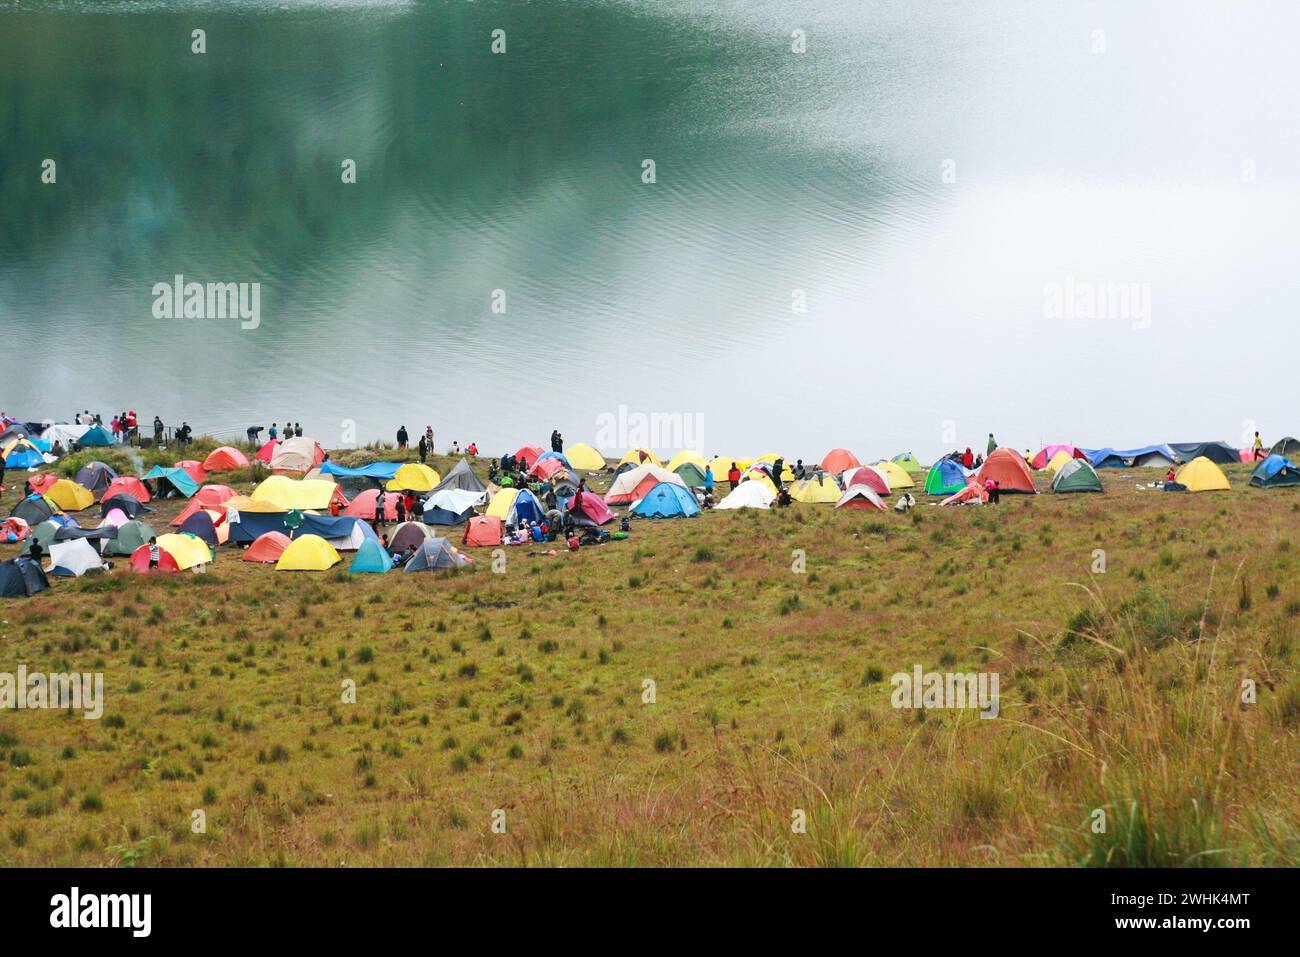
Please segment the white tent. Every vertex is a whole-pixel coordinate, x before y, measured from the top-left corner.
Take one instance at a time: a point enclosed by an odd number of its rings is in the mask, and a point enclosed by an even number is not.
[[[87,539],[74,539],[67,541],[50,544],[49,552],[51,562],[46,571],[50,573],[67,574],[78,578],[90,570],[104,567],[104,563],[100,555]]]
[[[605,496],[606,504],[626,504],[632,501],[636,489],[648,478],[653,478],[655,483],[666,482],[686,487],[685,481],[678,475],[652,463],[648,462],[618,475]]]
[[[441,508],[459,515],[468,509],[483,504],[487,496],[487,492],[454,487],[446,487],[433,491],[424,501],[424,507],[428,509],[434,507]]]
[[[71,450],[72,446],[91,428],[85,425],[72,425],[65,423],[58,423],[49,426],[41,433],[40,438],[49,443],[53,447],[54,442],[59,442],[65,450]]]
[[[776,494],[772,486],[769,482],[758,480],[752,480],[743,482],[718,503],[715,508],[722,509],[757,508],[767,509],[776,498]]]
[[[307,437],[298,437],[284,440],[275,448],[271,458],[270,465],[273,471],[281,471],[307,473],[316,466],[320,447],[314,439]]]
[[[872,507],[884,511],[885,505],[874,490],[864,484],[854,484],[847,489],[836,503],[835,508],[852,507]]]

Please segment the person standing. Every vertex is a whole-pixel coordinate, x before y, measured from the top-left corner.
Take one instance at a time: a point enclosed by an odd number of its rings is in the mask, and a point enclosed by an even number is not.
[[[728,479],[732,492],[736,489],[740,480],[740,472],[735,462],[733,460],[728,471]]]
[[[405,450],[407,447],[409,437],[404,425],[399,427],[396,434],[397,446],[399,450]]]
[[[155,446],[162,444],[164,430],[164,424],[159,415],[156,415],[153,423],[154,439]]]
[[[385,493],[381,488],[376,497],[374,519],[376,530],[380,529],[385,521]]]
[[[1253,460],[1257,461],[1258,460],[1265,457],[1262,440],[1259,432],[1255,431],[1254,435],[1253,454]]]
[[[993,433],[990,431],[988,438],[986,453],[986,455],[991,455],[996,450],[997,446]]]
[[[421,464],[425,464],[428,454],[428,444],[424,436],[422,434],[417,445],[418,457]]]
[[[715,482],[713,473],[710,465],[706,465],[704,473],[704,488],[706,497],[711,496],[714,490],[714,486]]]
[[[431,457],[435,454],[434,435],[431,425],[426,425],[425,436],[428,449],[428,453]]]
[[[295,422],[294,431],[295,437],[303,437],[303,430],[300,423]]]

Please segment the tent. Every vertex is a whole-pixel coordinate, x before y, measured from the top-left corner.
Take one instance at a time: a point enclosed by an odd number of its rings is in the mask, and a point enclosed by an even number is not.
[[[50,488],[60,480],[60,476],[49,473],[39,473],[26,478],[26,484],[33,491],[43,495],[47,493]]]
[[[282,440],[270,457],[269,464],[273,472],[303,474],[320,465],[324,460],[324,453],[320,445],[311,437],[296,437]]]
[[[374,573],[383,574],[394,568],[394,564],[391,557],[378,540],[370,539],[363,543],[356,553],[349,568],[350,573]]]
[[[12,509],[11,516],[21,519],[32,527],[63,513],[58,507],[43,496],[36,494],[25,497]]]
[[[1046,464],[1045,469],[1049,474],[1055,475],[1058,470],[1067,463],[1076,460],[1070,453],[1064,450],[1061,450],[1056,452]],[[1086,461],[1086,458],[1082,458],[1078,461]]]
[[[86,425],[73,425],[66,423],[53,423],[44,429],[40,435],[42,441],[49,444],[51,448],[57,443],[65,449],[71,450],[79,441],[81,437],[86,431]],[[4,441],[3,437],[0,437],[0,441]]]
[[[23,541],[30,532],[30,525],[22,518],[12,516],[0,522],[0,542],[12,544]]]
[[[104,497],[100,503],[100,511],[102,516],[106,516],[113,511],[119,511],[129,518],[134,518],[141,514],[153,510],[148,506],[143,504],[132,495],[125,492],[120,492]]]
[[[776,493],[771,483],[762,481],[746,481],[741,483],[714,507],[719,510],[749,508],[768,509],[776,497]]]
[[[286,511],[292,509],[328,509],[332,500],[337,499],[343,507],[348,504],[337,484],[327,479],[293,479],[283,475],[274,475],[261,482],[254,490],[251,496],[254,502],[263,502]]]
[[[503,524],[500,518],[489,516],[476,516],[468,521],[463,539],[463,545],[474,547],[495,547],[501,544],[503,528]]]
[[[53,543],[49,549],[50,564],[46,573],[63,577],[80,577],[90,571],[105,568],[104,562],[96,548],[87,539],[76,539],[67,541]]]
[[[1270,454],[1284,456],[1293,455],[1300,452],[1300,439],[1288,436],[1278,441],[1270,450]]]
[[[407,521],[398,525],[389,539],[389,550],[394,553],[404,552],[412,547],[418,547],[425,541],[434,536],[433,531],[423,524],[411,521]]]
[[[1093,466],[1087,460],[1072,458],[1061,465],[1056,471],[1051,483],[1051,491],[1058,493],[1089,492],[1104,492],[1104,488]]]
[[[1285,457],[1277,454],[1271,454],[1257,465],[1252,474],[1250,484],[1257,487],[1269,488],[1300,485],[1300,469]]]
[[[925,494],[948,496],[961,491],[967,485],[967,475],[964,469],[954,460],[947,458],[942,458],[929,468],[924,487]]]
[[[802,480],[795,483],[790,492],[792,500],[807,504],[820,503],[824,504],[837,502],[843,492],[834,478],[823,472],[816,477]]]
[[[254,455],[254,460],[269,464],[273,457],[282,440],[278,439],[271,439],[259,448],[258,452]]]
[[[615,516],[602,499],[594,493],[584,490],[576,494],[568,508],[568,514],[572,522],[578,526],[593,527],[605,524],[613,520]]]
[[[557,473],[566,473],[567,469],[564,459],[555,453],[548,453],[533,465],[528,473],[535,478],[545,480],[549,479]]]
[[[140,503],[148,503],[151,499],[151,495],[147,487],[137,478],[130,476],[118,476],[112,480],[103,493],[103,499],[106,500],[120,494],[125,494],[130,496]]]
[[[866,509],[871,508],[882,511],[886,510],[885,504],[869,486],[862,484],[858,484],[849,486],[835,504],[835,508]]]
[[[393,478],[388,481],[386,486],[389,491],[395,492],[406,491],[423,493],[432,491],[440,483],[441,478],[435,470],[426,465],[418,463],[406,463],[399,467]]]
[[[546,510],[534,493],[527,489],[520,489],[514,499],[506,519],[507,523],[513,525],[521,521],[528,522],[540,522],[544,519]]]
[[[114,444],[111,434],[101,426],[93,426],[83,433],[77,441],[77,444],[83,447],[107,447]]]
[[[900,489],[915,487],[915,481],[911,474],[899,464],[890,460],[883,460],[872,466],[886,478],[891,491],[896,491]]]
[[[423,502],[423,519],[426,524],[457,525],[474,516],[474,507],[481,502],[483,495],[475,491],[456,488],[446,488],[432,492]]]
[[[203,461],[202,466],[208,472],[232,471],[249,467],[249,461],[242,451],[234,447],[224,446],[216,449],[207,455]]]
[[[342,512],[343,515],[360,518],[370,521],[374,521],[376,517],[377,500],[380,493],[380,489],[371,489],[359,493]],[[385,521],[397,521],[396,508],[399,499],[399,494],[385,492],[383,515]]]
[[[190,516],[203,509],[215,509],[223,511],[225,504],[236,496],[235,491],[227,486],[215,484],[202,486],[190,500],[186,506],[170,524],[175,527],[181,526]]]
[[[156,480],[156,487],[160,498],[165,496],[166,487],[165,483],[173,488],[184,497],[189,498],[198,491],[199,483],[190,473],[179,467],[168,468],[156,465],[145,474],[144,479],[149,480]]]
[[[482,501],[486,500],[487,488],[474,472],[467,459],[462,458],[433,489],[434,493],[448,489],[456,489],[479,492],[482,496]]]
[[[834,475],[838,475],[851,469],[857,468],[861,463],[854,454],[844,448],[835,448],[828,452],[821,461],[820,465],[822,469]]]
[[[1148,446],[1141,449],[1130,450],[1131,454],[1120,451],[1120,455],[1128,459],[1130,467],[1149,467],[1165,469],[1174,464],[1174,453],[1166,446]]]
[[[879,469],[869,466],[860,466],[845,473],[841,478],[843,484],[845,488],[858,484],[866,485],[879,495],[887,496],[891,494],[890,486],[886,477]]]
[[[101,546],[101,553],[107,556],[129,556],[139,547],[155,537],[153,529],[145,523],[137,521],[127,521],[117,527],[116,537],[104,540]]]
[[[178,563],[173,555],[159,546],[152,546],[144,544],[131,553],[128,561],[132,571],[143,574],[153,572],[172,573],[180,571]]]
[[[319,468],[320,474],[337,476],[341,479],[346,478],[362,478],[386,481],[392,478],[403,463],[393,462],[375,462],[356,468],[349,468],[332,461],[324,461]]]
[[[911,452],[904,452],[894,456],[891,460],[909,473],[915,475],[924,475],[927,470]]]
[[[578,470],[591,472],[604,469],[606,465],[604,457],[595,449],[591,446],[583,443],[578,443],[569,447],[565,454],[572,468]]]
[[[643,448],[630,448],[619,461],[619,464],[631,464],[635,465],[648,464],[652,464],[658,467],[662,467],[663,463],[651,450]]]
[[[646,464],[633,468],[617,477],[611,485],[604,498],[607,505],[629,504],[642,498],[658,484],[665,482],[686,488],[685,482],[676,474],[668,471],[657,465],[647,462]]]
[[[99,527],[115,527],[119,528],[131,520],[123,510],[119,508],[111,508],[102,518]]]
[[[291,543],[291,539],[282,532],[270,531],[259,536],[250,544],[241,557],[243,561],[266,563],[276,563]]]
[[[516,496],[518,495],[519,489],[511,487],[500,489],[494,496],[485,514],[504,520],[508,517]]]
[[[677,472],[682,465],[691,464],[695,466],[702,475],[708,463],[707,459],[697,450],[685,449],[680,451],[670,459],[665,468],[670,472]]]
[[[15,438],[7,443],[0,452],[0,458],[4,458],[5,468],[15,470],[35,468],[45,464],[45,455],[31,440],[24,438]]]
[[[1069,457],[1087,458],[1082,449],[1066,444],[1051,444],[1045,446],[1036,454],[1032,458],[1029,463],[1034,469],[1044,469],[1057,454],[1064,452]]]
[[[32,560],[20,557],[12,560],[0,562],[0,597],[29,597],[50,587],[44,571],[38,563]]]
[[[325,571],[341,561],[339,554],[324,538],[316,535],[306,534],[292,540],[282,553],[275,566],[276,570],[294,570]]]
[[[424,542],[411,558],[407,560],[403,568],[404,572],[431,571],[446,568],[457,568],[470,564],[473,560],[460,553],[447,539],[435,537]]]
[[[69,479],[60,479],[52,484],[48,490],[44,493],[47,499],[55,504],[65,511],[78,511],[94,506],[94,495],[90,490]]]
[[[196,460],[181,460],[175,463],[175,467],[184,470],[196,483],[201,484],[207,481],[207,473],[202,463]]]
[[[693,517],[699,513],[700,507],[693,494],[682,485],[666,482],[661,482],[650,489],[648,493],[632,506],[631,512],[643,518],[670,518]],[[757,483],[743,483],[757,488],[761,486]]]
[[[1239,463],[1239,455],[1237,450],[1225,442],[1217,441],[1209,442],[1177,443],[1168,443],[1168,447],[1175,453],[1180,461],[1190,464],[1196,458],[1205,458],[1212,463],[1223,464]]]
[[[1181,468],[1176,475],[1176,481],[1186,487],[1188,491],[1226,490],[1230,488],[1229,482],[1220,468],[1209,457],[1197,456]]]
[[[76,474],[76,482],[97,495],[102,495],[117,476],[116,472],[104,462],[93,461],[82,467]]]
[[[682,463],[675,468],[670,470],[680,478],[688,487],[701,488],[705,486],[705,478],[703,468],[690,460]]]
[[[213,560],[212,551],[203,540],[192,535],[183,533],[174,533],[158,536],[157,545],[173,557],[179,570],[205,565]]]
[[[944,499],[939,503],[941,507],[966,504],[979,505],[985,504],[989,499],[989,495],[985,487],[975,481],[971,481],[965,488]]]
[[[1113,448],[1107,447],[1100,449],[1082,449],[1093,468],[1123,468],[1128,466],[1128,460]]]
[[[989,480],[997,481],[1001,494],[1016,493],[1036,494],[1032,476],[1022,455],[1013,449],[1000,447],[988,456],[978,474],[977,478],[981,485],[986,485]]]
[[[181,533],[193,535],[201,539],[211,548],[215,550],[221,540],[217,528],[217,524],[213,518],[213,513],[206,510],[200,510],[186,519],[179,529]],[[222,525],[226,524],[222,513]],[[227,525],[225,530],[228,537],[229,530]]]
[[[742,473],[750,464],[747,460],[737,459],[721,455],[714,458],[709,464],[713,472],[716,481],[720,482],[726,480],[729,472],[733,465]]]

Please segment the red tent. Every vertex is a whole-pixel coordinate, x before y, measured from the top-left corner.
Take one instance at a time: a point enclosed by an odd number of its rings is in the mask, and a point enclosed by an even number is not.
[[[243,561],[266,563],[274,563],[278,561],[281,555],[291,542],[288,536],[278,531],[269,531],[256,538],[249,546],[241,557]]]
[[[879,495],[886,496],[892,494],[887,481],[876,469],[866,466],[862,466],[846,472],[842,477],[843,486],[846,490],[856,484],[866,485]]]
[[[827,453],[820,463],[822,468],[831,474],[838,475],[850,469],[857,468],[862,463],[849,451],[842,448],[836,448]]]
[[[1012,448],[999,448],[989,455],[979,472],[977,478],[980,485],[985,487],[989,479],[998,481],[1000,493],[1035,493],[1036,491],[1031,474],[1023,456]]]
[[[178,516],[170,524],[178,528],[190,517],[197,512],[204,509],[216,509],[224,511],[223,506],[225,502],[236,495],[235,491],[228,486],[216,484],[204,486],[198,490]]]
[[[372,522],[375,518],[377,498],[381,490],[375,489],[369,489],[358,494],[344,510],[343,515],[362,518]],[[384,517],[386,521],[397,521],[396,508],[399,497],[398,493],[390,492],[385,494]]]
[[[551,478],[555,473],[564,469],[564,463],[558,458],[549,458],[535,463],[530,470],[530,474],[545,480]]]
[[[0,541],[7,541],[10,534],[14,536],[14,542],[22,541],[29,535],[30,527],[26,521],[20,518],[11,517],[0,523]]]
[[[990,497],[984,485],[972,479],[970,483],[960,491],[944,499],[940,504],[942,506],[962,504],[972,501],[987,502]]]
[[[158,552],[159,560],[157,566],[150,568],[150,545],[144,543],[129,556],[129,563],[132,571],[138,573],[161,572],[178,572],[179,568],[173,556],[159,547]]]
[[[540,457],[544,451],[541,447],[530,445],[524,445],[515,454],[515,458],[525,460],[531,467]]]
[[[247,458],[241,450],[231,447],[221,447],[216,449],[207,456],[203,462],[204,469],[210,472],[231,471],[248,467],[249,463]]]
[[[500,546],[502,540],[503,524],[500,519],[492,516],[475,516],[468,520],[462,543],[467,546],[490,547]]]
[[[193,478],[197,483],[201,484],[207,481],[207,474],[202,463],[195,460],[181,460],[176,463],[176,467],[180,468]]]
[[[255,455],[255,460],[268,464],[271,462],[273,455],[281,440],[277,439],[273,439],[264,444]]]
[[[148,490],[138,478],[127,476],[118,476],[109,485],[100,499],[107,499],[118,494],[125,494],[134,498],[142,504],[148,503],[152,497]]]
[[[57,475],[46,473],[42,473],[26,479],[32,486],[33,490],[43,495],[60,479]]]

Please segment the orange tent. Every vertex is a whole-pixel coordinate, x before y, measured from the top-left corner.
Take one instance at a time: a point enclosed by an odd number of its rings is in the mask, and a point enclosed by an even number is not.
[[[998,482],[1000,493],[1036,493],[1033,479],[1023,455],[1012,448],[998,448],[987,457],[976,478],[981,486],[992,480]]]
[[[492,516],[476,516],[469,519],[462,542],[467,546],[492,547],[499,546],[502,540],[503,524],[500,519]]]
[[[241,557],[243,561],[266,563],[276,563],[291,541],[288,536],[278,531],[270,531],[261,535],[250,544]]]
[[[198,490],[178,516],[170,524],[178,528],[187,519],[198,511],[204,509],[220,509],[224,512],[224,504],[236,495],[235,491],[228,486],[216,484],[204,486]]]
[[[247,458],[241,450],[231,447],[220,447],[211,452],[203,461],[203,468],[210,472],[231,471],[248,467],[249,463]]]
[[[985,503],[989,500],[989,496],[984,486],[975,481],[971,481],[965,488],[940,502],[941,506],[961,504],[973,501]]]
[[[515,454],[515,458],[524,460],[530,468],[533,466],[543,453],[543,449],[539,446],[525,445],[520,448]]]
[[[381,491],[377,489],[369,489],[358,494],[344,510],[342,515],[361,518],[371,522],[375,519],[377,497]],[[385,521],[397,521],[396,507],[400,494],[395,492],[385,493],[384,516]]]
[[[148,490],[138,478],[127,476],[119,476],[112,481],[104,492],[101,498],[106,499],[118,494],[128,494],[142,504],[148,503],[152,497]]]
[[[842,448],[836,448],[827,453],[820,463],[824,470],[833,474],[838,475],[850,469],[859,467],[861,463],[851,452]]]
[[[31,476],[28,480],[34,491],[44,495],[60,479],[57,475],[46,473]]]
[[[184,471],[199,484],[206,482],[207,476],[203,464],[195,460],[182,460],[177,462],[175,467],[180,468]]]
[[[147,543],[137,548],[129,557],[129,564],[132,571],[138,573],[161,572],[175,573],[179,571],[179,567],[174,557],[168,552],[158,546],[158,564],[150,568],[151,546]]]
[[[254,459],[260,461],[269,465],[275,452],[281,441],[280,439],[272,439],[265,443],[256,454]]]

